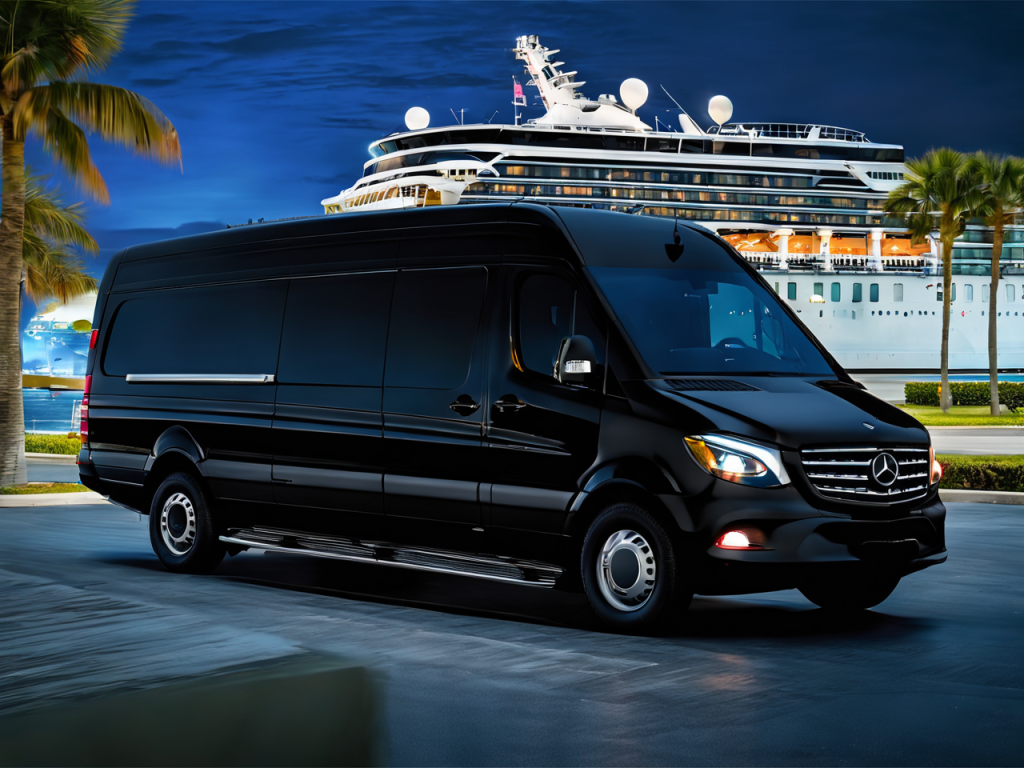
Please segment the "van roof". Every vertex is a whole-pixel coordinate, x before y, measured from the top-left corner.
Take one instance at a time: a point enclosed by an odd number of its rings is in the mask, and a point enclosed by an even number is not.
[[[672,226],[672,222],[663,218],[629,216],[605,211],[556,207],[512,201],[508,203],[429,207],[421,209],[321,216],[266,222],[132,246],[113,258],[100,290],[119,292],[190,285],[414,265],[427,261],[440,266],[484,260],[497,263],[518,238],[529,237],[537,244],[548,243],[539,253],[581,263],[579,251],[566,245],[575,230],[591,239],[596,231]],[[512,233],[506,227],[511,221],[525,226]],[[680,229],[689,230],[701,230],[679,222]],[[549,237],[561,232],[562,238]]]

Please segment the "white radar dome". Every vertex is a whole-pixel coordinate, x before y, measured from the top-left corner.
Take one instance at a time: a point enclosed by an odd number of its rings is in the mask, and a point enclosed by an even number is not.
[[[408,128],[413,131],[425,129],[429,124],[430,116],[426,109],[417,106],[409,109],[405,115],[405,122]]]
[[[711,118],[720,126],[728,121],[731,117],[733,113],[733,105],[731,101],[728,97],[721,95],[716,95],[709,101],[708,112]]]
[[[649,91],[647,86],[642,80],[635,78],[631,78],[624,80],[620,87],[620,95],[622,103],[629,109],[634,111],[643,105],[647,100]]]

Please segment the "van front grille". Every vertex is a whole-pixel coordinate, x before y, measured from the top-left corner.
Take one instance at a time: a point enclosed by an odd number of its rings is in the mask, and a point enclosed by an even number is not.
[[[891,447],[835,447],[802,450],[801,457],[804,472],[818,493],[827,498],[847,502],[893,505],[917,500],[927,496],[929,485],[929,452],[927,448]]]

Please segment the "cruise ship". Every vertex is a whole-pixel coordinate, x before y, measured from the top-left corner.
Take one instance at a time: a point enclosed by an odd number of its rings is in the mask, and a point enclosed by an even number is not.
[[[97,295],[89,293],[62,305],[58,304],[45,308],[29,320],[22,337],[22,370],[23,388],[83,390],[91,332],[91,326]]]
[[[374,141],[361,178],[351,187],[321,202],[326,214],[450,204],[470,204],[515,199],[559,205],[598,208],[693,221],[715,232],[751,262],[846,369],[857,372],[934,372],[939,370],[942,296],[938,237],[913,245],[901,219],[885,216],[883,208],[887,193],[903,182],[903,146],[871,141],[863,132],[816,123],[731,122],[732,102],[717,95],[708,107],[714,124],[705,129],[679,105],[678,129],[644,123],[638,112],[647,100],[648,86],[635,78],[624,81],[618,98],[610,93],[589,100],[580,89],[585,83],[533,35],[516,39],[515,56],[524,63],[529,87],[536,87],[546,114],[524,122],[517,108],[527,106],[521,85],[514,84],[515,124],[457,124],[430,128],[428,112],[415,106],[406,113],[407,130]],[[949,369],[961,372],[986,371],[991,230],[970,225],[954,247]],[[1006,371],[1024,370],[1024,227],[1009,227],[1003,249],[998,297],[999,369]]]

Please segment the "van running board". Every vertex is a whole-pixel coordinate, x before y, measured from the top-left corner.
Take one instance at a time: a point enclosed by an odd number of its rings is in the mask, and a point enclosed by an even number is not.
[[[356,562],[365,562],[417,570],[455,574],[526,586],[551,588],[564,569],[551,564],[501,557],[423,548],[404,547],[387,543],[357,541],[336,537],[278,529],[257,527],[244,529],[230,529],[227,535],[219,536],[220,541],[242,547]]]

